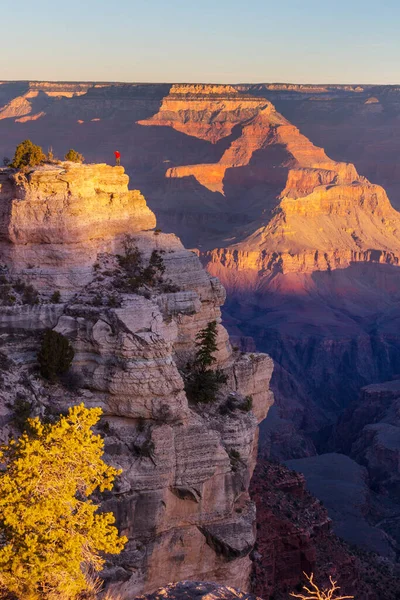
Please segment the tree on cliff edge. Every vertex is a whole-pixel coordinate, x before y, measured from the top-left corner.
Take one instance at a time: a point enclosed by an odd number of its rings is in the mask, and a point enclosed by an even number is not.
[[[19,600],[51,600],[58,598],[66,600],[78,598],[80,593],[88,589],[92,575],[103,567],[104,562],[99,552],[119,554],[128,540],[118,536],[113,513],[98,513],[98,506],[89,498],[96,489],[103,491],[112,489],[114,479],[120,472],[102,461],[104,442],[100,436],[93,434],[92,429],[102,413],[100,408],[87,409],[82,405],[69,408],[68,414],[52,425],[42,424],[38,418],[28,420],[29,430],[18,439],[1,448],[0,494],[0,596],[12,595]]]
[[[196,343],[197,349],[194,364],[203,370],[212,365],[216,360],[214,353],[218,350],[216,339],[217,341],[217,323],[215,320],[208,323],[208,325],[196,335]]]
[[[82,154],[73,149],[70,149],[65,155],[65,160],[68,161],[79,163],[81,163],[85,160]]]
[[[32,141],[27,139],[20,143],[16,148],[13,160],[10,166],[13,168],[20,169],[26,167],[33,167],[43,163],[47,159],[41,147],[32,143]]]
[[[193,363],[187,365],[187,371],[184,375],[185,389],[189,401],[196,403],[209,403],[215,401],[221,386],[227,382],[227,377],[221,369],[212,370],[211,367],[216,361],[214,354],[218,350],[217,341],[217,322],[213,321],[208,323],[206,327],[198,332],[196,336],[196,345],[197,349]]]

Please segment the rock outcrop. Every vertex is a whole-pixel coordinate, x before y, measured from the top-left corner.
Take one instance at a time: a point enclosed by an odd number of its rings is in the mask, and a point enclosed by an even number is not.
[[[251,594],[248,594],[234,588],[216,584],[211,582],[204,582],[185,581],[175,584],[166,586],[161,588],[152,594],[141,597],[141,600],[218,600],[262,600]]]
[[[110,587],[124,599],[151,592],[168,582],[183,580],[211,580],[248,589],[251,564],[249,556],[255,541],[255,510],[247,491],[255,463],[258,421],[264,418],[273,399],[268,385],[273,365],[268,355],[233,352],[225,329],[221,326],[220,307],[226,296],[220,283],[204,271],[196,254],[185,249],[176,237],[152,230],[156,220],[140,193],[127,190],[128,179],[122,167],[63,164],[35,169],[26,175],[7,170],[1,171],[1,279],[0,334],[2,342],[0,358],[0,415],[3,439],[16,427],[24,414],[56,414],[72,403],[84,402],[86,406],[101,406],[105,414],[99,428],[105,436],[106,460],[124,470],[113,492],[102,497],[102,505],[115,513],[120,531],[130,539],[123,553],[108,565],[103,575]],[[214,319],[218,322],[216,364],[228,378],[215,403],[208,405],[188,404],[181,371],[194,356],[196,334]],[[74,365],[63,386],[46,384],[39,376],[33,377],[41,330],[52,328],[69,338],[75,350]],[[126,287],[128,277],[116,255],[126,252],[127,240],[136,247],[144,267],[155,253],[163,267],[158,277],[134,293]]]
[[[332,529],[332,523],[324,506],[307,490],[303,475],[274,462],[259,460],[251,484],[251,495],[257,506],[257,543],[254,551],[253,590],[257,595],[269,600],[287,600],[291,591],[300,591],[304,580],[304,573],[314,573],[316,582],[322,587],[327,586],[329,575],[338,582],[342,593],[367,600],[394,600],[399,592],[398,571],[388,561],[368,552],[357,550],[336,536]],[[351,484],[341,486],[341,492],[345,491],[347,496],[351,495]],[[336,498],[340,499],[339,492],[335,492]]]
[[[159,112],[152,118],[140,121],[141,125],[170,126],[187,135],[197,137],[215,143],[231,134],[234,126],[241,126],[241,134],[231,142],[217,163],[206,163],[195,165],[188,165],[171,168],[166,171],[166,178],[179,178],[192,176],[202,185],[214,192],[224,193],[224,180],[228,169],[249,166],[256,152],[275,146],[282,147],[282,166],[291,168],[299,166],[304,170],[300,173],[293,173],[289,170],[287,193],[291,191],[295,194],[305,185],[311,190],[318,184],[336,182],[351,183],[358,176],[353,166],[335,162],[329,159],[321,148],[316,148],[266,100],[242,95],[229,86],[219,86],[216,94],[211,86],[172,86],[170,93],[163,101]]]
[[[147,206],[144,198],[138,190],[128,190],[128,178],[122,167],[111,167],[105,164],[97,165],[80,165],[75,163],[65,162],[59,165],[46,165],[26,174],[7,169],[0,169],[0,251],[3,261],[13,271],[24,274],[38,288],[52,289],[56,288],[68,293],[74,292],[77,285],[85,285],[92,277],[92,267],[99,252],[112,252],[125,234],[155,228],[155,215]]]
[[[380,492],[398,502],[399,497],[400,483],[400,380],[396,379],[392,381],[370,385],[362,389],[359,398],[350,405],[340,418],[332,434],[331,445],[341,449],[367,468],[375,490]]]

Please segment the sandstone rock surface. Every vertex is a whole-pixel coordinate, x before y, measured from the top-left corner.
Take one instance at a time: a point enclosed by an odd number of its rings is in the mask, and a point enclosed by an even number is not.
[[[202,582],[184,581],[173,585],[169,585],[162,588],[153,593],[141,597],[142,600],[190,600],[194,599],[203,600],[260,600],[256,596],[246,593],[234,588],[216,584],[211,582]]]
[[[26,174],[5,168],[0,171],[0,251],[5,263],[14,271],[22,272],[29,269],[27,276],[38,287],[45,289],[58,288],[72,293],[75,286],[90,280],[90,270],[99,251],[117,251],[125,234],[155,228],[155,217],[140,192],[128,190],[128,178],[122,167],[111,167],[107,165],[80,165],[75,163],[65,162],[59,165],[45,165]]]

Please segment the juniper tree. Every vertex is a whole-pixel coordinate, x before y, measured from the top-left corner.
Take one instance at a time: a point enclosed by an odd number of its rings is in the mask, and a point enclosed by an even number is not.
[[[33,167],[43,163],[47,159],[41,147],[37,145],[33,144],[31,140],[27,139],[17,145],[12,163],[9,165],[12,167],[18,169],[25,167]]]
[[[58,598],[73,600],[90,586],[89,573],[100,571],[105,563],[100,553],[119,554],[127,541],[125,537],[119,537],[113,514],[98,512],[98,505],[90,498],[94,492],[112,489],[114,478],[121,472],[102,461],[104,444],[103,439],[92,431],[102,412],[100,408],[87,409],[82,405],[69,408],[68,415],[62,416],[54,425],[42,424],[38,418],[28,420],[29,428],[19,439],[11,441],[0,449],[0,461],[2,465],[0,476],[0,592],[4,597],[13,595],[19,600],[51,600]]]
[[[47,380],[54,381],[61,375],[67,372],[72,363],[74,355],[74,351],[68,339],[61,334],[53,330],[47,329],[44,335],[38,357],[38,361],[41,375]]]
[[[73,149],[70,149],[65,155],[65,160],[77,163],[81,163],[85,160],[82,154]]]

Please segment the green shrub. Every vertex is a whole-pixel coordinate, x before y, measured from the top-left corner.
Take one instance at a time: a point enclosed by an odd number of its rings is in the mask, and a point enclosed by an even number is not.
[[[98,291],[94,296],[91,302],[91,305],[96,307],[103,306],[103,297]]]
[[[234,412],[237,407],[236,403],[232,397],[228,397],[228,398],[225,403],[220,406],[219,411],[221,415],[225,416]]]
[[[133,449],[136,455],[141,458],[149,458],[153,460],[155,451],[155,446],[154,442],[150,439],[146,439],[140,444],[133,444]]]
[[[31,140],[23,140],[16,148],[13,160],[10,166],[17,169],[20,169],[24,167],[33,167],[41,164],[47,159],[41,147],[37,145],[33,144]]]
[[[74,355],[74,351],[68,339],[58,332],[48,329],[44,335],[38,357],[38,361],[41,375],[46,379],[53,381],[57,380],[60,375],[67,372],[71,365]]]
[[[2,352],[0,352],[0,371],[9,371],[11,367],[12,363],[12,361]]]
[[[160,251],[156,250],[153,250],[150,258],[149,265],[150,267],[161,274],[165,273],[165,265]]]
[[[61,295],[59,290],[55,290],[50,299],[51,302],[57,304],[59,303],[61,299]]]
[[[14,305],[16,301],[16,297],[12,294],[11,293],[11,286],[7,284],[1,284],[0,287],[0,305],[6,306],[10,306]]]
[[[85,160],[82,154],[73,149],[70,149],[65,155],[65,160],[77,163],[81,163]]]
[[[170,280],[166,281],[168,282],[163,283],[162,288],[162,292],[165,293],[174,293],[179,292],[181,288],[175,284]]]
[[[32,404],[26,398],[23,394],[17,393],[16,399],[15,399],[13,407],[14,416],[13,420],[16,427],[22,432],[23,432],[26,427],[27,421],[32,415]]]
[[[237,471],[241,462],[242,462],[240,452],[234,449],[230,449],[228,453],[229,455],[232,471],[235,472]]]
[[[130,276],[136,276],[142,267],[142,260],[140,252],[134,241],[134,239],[129,236],[126,236],[123,243],[124,249],[124,255],[118,255],[117,258],[120,265],[126,272]]]
[[[122,302],[120,298],[115,294],[111,294],[108,298],[107,305],[112,308],[117,308],[121,306]]]
[[[247,395],[249,396],[246,396],[243,402],[240,406],[239,409],[245,412],[249,412],[252,410],[253,406],[253,398],[251,395]]]
[[[26,285],[23,292],[22,299],[23,304],[34,305],[39,303],[39,296],[37,291],[31,284],[27,284],[29,285]]]
[[[165,270],[165,266],[160,251],[154,250],[151,255],[148,266],[144,267],[143,266],[141,253],[131,237],[127,236],[124,242],[124,246],[125,254],[117,256],[120,267],[125,271],[127,276],[122,285],[128,291],[135,292],[141,287],[145,285],[152,288],[157,282],[157,277],[161,276]]]
[[[23,280],[17,279],[13,285],[14,290],[21,295],[21,299],[23,304],[35,305],[39,303],[39,295],[37,291],[32,284],[26,284]]]

